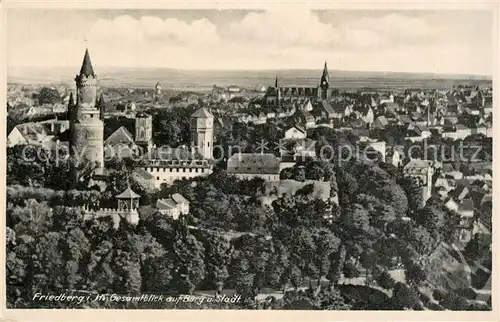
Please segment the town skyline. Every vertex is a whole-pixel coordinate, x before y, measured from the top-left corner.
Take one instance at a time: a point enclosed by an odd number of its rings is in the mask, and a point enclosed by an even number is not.
[[[302,70],[318,70],[325,59],[331,69],[345,71],[446,74],[491,76],[493,67],[492,14],[488,11],[379,11],[375,12],[345,10],[301,11],[302,20],[297,21],[297,9],[286,9],[272,11],[250,10],[66,10],[63,16],[59,11],[14,9],[8,23],[8,70],[26,67],[78,67],[78,54],[87,46],[102,70],[127,67],[134,69],[163,68],[182,70]],[[471,47],[470,39],[476,43]]]

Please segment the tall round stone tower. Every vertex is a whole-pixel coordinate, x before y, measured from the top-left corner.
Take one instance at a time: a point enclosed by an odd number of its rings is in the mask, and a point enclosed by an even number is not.
[[[72,156],[78,158],[78,161],[81,165],[83,157],[89,162],[95,163],[97,167],[93,173],[102,175],[104,167],[104,149],[103,145],[104,141],[104,125],[101,117],[100,108],[96,106],[97,100],[97,79],[92,66],[88,49],[86,49],[82,65],[80,72],[75,79],[77,91],[76,92],[76,100],[70,123],[70,149]],[[72,179],[76,180],[78,174],[75,170]]]

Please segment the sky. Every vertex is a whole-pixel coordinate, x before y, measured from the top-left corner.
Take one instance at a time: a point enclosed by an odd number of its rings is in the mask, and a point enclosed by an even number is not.
[[[491,11],[468,10],[400,11],[366,10],[312,10],[295,6],[268,10],[141,10],[27,9],[9,9],[7,20],[7,58],[9,67],[69,67],[78,69],[87,46],[96,70],[112,67],[153,68],[245,70],[266,69],[321,69],[326,59],[330,69],[345,70],[410,72],[487,75],[493,75],[493,15]]]

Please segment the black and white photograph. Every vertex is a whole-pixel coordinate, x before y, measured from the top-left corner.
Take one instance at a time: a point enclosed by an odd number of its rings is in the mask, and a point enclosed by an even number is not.
[[[492,298],[493,198],[493,81],[496,65],[495,5],[478,10],[438,9],[329,9],[284,2],[268,8],[44,8],[14,7],[5,12],[6,139],[4,304],[9,309],[233,310],[400,311],[496,311]]]

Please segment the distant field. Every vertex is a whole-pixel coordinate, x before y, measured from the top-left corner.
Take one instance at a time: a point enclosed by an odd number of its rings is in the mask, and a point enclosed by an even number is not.
[[[282,86],[317,86],[322,70],[282,70],[274,71],[270,70],[256,71],[191,71],[160,68],[158,69],[124,69],[104,70],[98,74],[99,86],[110,87],[152,88],[159,80],[164,89],[183,90],[210,91],[213,85],[223,86],[236,85],[252,91],[257,85],[269,86],[274,84],[277,75]],[[434,75],[403,73],[340,71],[330,70],[331,87],[342,89],[358,89],[362,88],[383,89],[389,88],[394,89],[417,88],[425,89],[436,88],[449,88],[455,85],[468,85],[491,86],[491,79],[481,76],[455,75]],[[77,70],[62,69],[47,71],[40,69],[12,69],[8,69],[8,83],[35,84],[44,84],[48,83],[74,85],[73,79]]]

